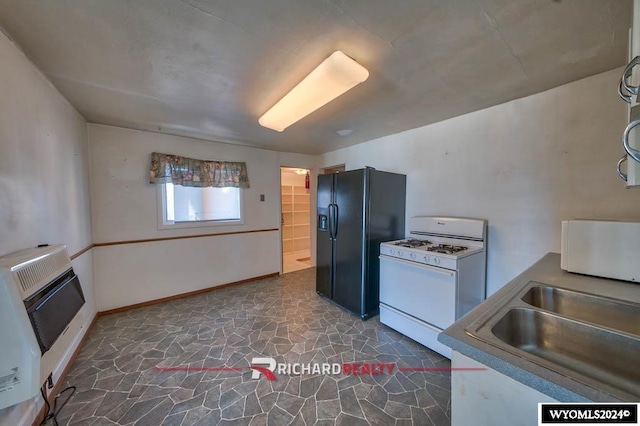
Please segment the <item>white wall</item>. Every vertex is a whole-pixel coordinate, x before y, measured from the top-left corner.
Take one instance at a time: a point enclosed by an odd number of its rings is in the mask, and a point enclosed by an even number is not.
[[[347,170],[370,165],[377,169],[407,174],[407,217],[418,215],[447,215],[485,218],[489,220],[488,263],[488,293],[492,293],[549,251],[560,252],[560,220],[581,217],[614,218],[640,218],[640,189],[626,189],[615,173],[615,166],[623,151],[620,140],[625,126],[625,104],[617,97],[616,90],[621,71],[618,69],[581,80],[551,90],[480,111],[325,154],[318,163],[319,168],[346,162]]]
[[[67,245],[70,256],[92,244],[88,174],[88,155],[85,120],[59,93],[4,34],[0,33],[0,255],[45,243],[61,243]],[[93,287],[92,252],[88,251],[73,261],[73,266],[80,279],[87,302],[81,311],[85,321],[84,328],[66,354],[66,358],[54,372],[54,380],[58,379],[67,361],[79,343],[80,339],[96,312]],[[40,396],[32,400],[0,411],[0,425],[31,424],[42,404]]]
[[[90,124],[88,128],[91,164],[91,190],[94,243],[99,243],[280,228],[280,166],[292,164],[314,168],[315,158],[247,147],[101,125]],[[280,231],[267,232],[107,246],[94,248],[95,280],[99,310],[106,310],[192,291],[280,271]],[[246,162],[251,188],[244,190],[244,225],[239,225],[180,229],[158,230],[157,211],[157,187],[149,183],[150,154],[154,151],[204,159]],[[260,193],[265,195],[265,202],[259,202]]]

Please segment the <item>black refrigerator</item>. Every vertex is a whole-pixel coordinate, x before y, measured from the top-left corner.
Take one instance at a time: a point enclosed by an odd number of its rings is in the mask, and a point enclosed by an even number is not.
[[[405,224],[406,175],[378,171],[372,168],[355,170],[318,176],[317,205],[317,257],[316,292],[364,319],[377,315],[379,304],[379,247],[381,242],[404,238]]]

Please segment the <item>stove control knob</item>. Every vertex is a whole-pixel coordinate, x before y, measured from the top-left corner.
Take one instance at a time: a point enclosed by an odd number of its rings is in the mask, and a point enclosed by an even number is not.
[[[399,250],[398,251],[398,256],[402,256],[403,255],[403,251]]]
[[[438,258],[434,258],[434,263],[436,264],[440,264],[440,259]]]
[[[415,253],[411,253],[410,256],[411,259],[415,259],[416,257]]]
[[[424,259],[424,261],[427,262],[431,261],[430,260],[430,256],[426,256],[425,254]]]
[[[390,249],[389,252],[392,256],[393,255],[395,254],[395,250],[394,249]]]

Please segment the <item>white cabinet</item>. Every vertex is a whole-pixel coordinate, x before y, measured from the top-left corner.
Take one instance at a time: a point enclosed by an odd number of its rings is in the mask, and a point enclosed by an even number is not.
[[[505,375],[453,350],[452,355],[452,387],[451,414],[452,426],[538,426],[538,402],[554,403],[556,400]],[[484,368],[484,370],[456,370],[456,368]]]

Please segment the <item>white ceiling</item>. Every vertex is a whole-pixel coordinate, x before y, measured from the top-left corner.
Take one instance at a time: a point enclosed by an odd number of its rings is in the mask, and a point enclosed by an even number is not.
[[[441,0],[0,0],[0,25],[67,98],[91,122],[310,154],[325,152],[438,121],[515,99],[623,65],[626,61],[628,29],[631,23],[632,0]],[[342,50],[370,70],[370,78],[351,91],[280,133],[259,126],[256,119],[334,50]],[[354,130],[348,136],[337,135],[337,130]]]

